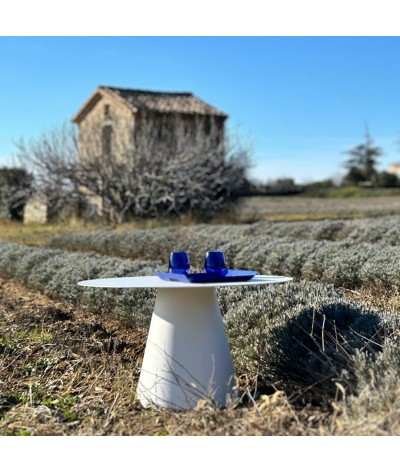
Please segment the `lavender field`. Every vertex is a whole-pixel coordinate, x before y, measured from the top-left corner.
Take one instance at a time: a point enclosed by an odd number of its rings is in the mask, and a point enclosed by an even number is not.
[[[145,434],[399,434],[400,414],[398,403],[400,356],[398,341],[400,330],[400,215],[380,217],[289,222],[260,221],[252,224],[174,226],[159,228],[65,232],[49,238],[43,247],[27,247],[7,241],[0,242],[0,269],[3,309],[0,340],[1,372],[12,371],[12,380],[0,388],[0,431],[9,434],[35,434],[43,430],[42,415],[54,434],[132,434],[132,424]],[[143,347],[155,298],[154,290],[131,291],[87,289],[76,286],[79,279],[152,274],[155,269],[166,270],[169,251],[189,250],[193,268],[201,269],[204,255],[208,249],[224,250],[230,268],[254,269],[263,274],[292,275],[295,281],[285,286],[219,289],[218,294],[242,396],[241,403],[232,409],[218,410],[210,405],[191,413],[157,412],[158,426],[140,421],[141,409],[134,398],[128,401],[138,377]],[[52,390],[54,372],[67,362],[68,368],[75,370],[72,353],[82,358],[82,349],[95,366],[100,361],[93,350],[93,341],[110,371],[126,372],[117,383],[108,375],[90,388],[97,388],[96,401],[88,400],[76,378],[67,390],[62,386]],[[33,366],[22,355],[19,367],[10,365],[10,357],[18,349],[32,349],[32,343],[39,354]],[[40,307],[29,304],[30,316],[22,318],[24,293],[37,293]],[[102,392],[123,391],[110,421],[108,414],[115,397]],[[78,330],[60,342],[56,329],[68,326]],[[64,315],[56,322],[46,314],[53,303]],[[30,400],[25,387],[27,374],[33,383],[34,400]],[[89,427],[88,416],[94,416],[97,420]],[[134,342],[122,341],[128,336],[134,336]],[[13,301],[9,293],[20,294]],[[129,408],[130,404],[136,405],[133,413]],[[82,342],[76,344],[77,332]],[[90,321],[82,328],[85,317]]]

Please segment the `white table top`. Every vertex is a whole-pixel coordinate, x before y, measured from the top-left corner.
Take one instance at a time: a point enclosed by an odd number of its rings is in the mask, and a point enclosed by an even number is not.
[[[292,281],[292,277],[268,275],[257,275],[248,281],[234,282],[200,283],[188,283],[165,281],[157,276],[123,277],[86,280],[77,283],[81,286],[92,287],[115,288],[187,288],[226,287],[248,285],[275,284],[288,282]]]

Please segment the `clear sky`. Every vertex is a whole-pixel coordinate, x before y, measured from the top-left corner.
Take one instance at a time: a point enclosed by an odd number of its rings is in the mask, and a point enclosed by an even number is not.
[[[400,159],[400,37],[64,37],[0,37],[0,165],[10,165],[15,151],[14,140],[22,136],[29,138],[69,120],[99,84],[166,91],[190,91],[229,115],[229,129],[252,144],[254,166],[252,174],[261,180],[290,177],[302,182],[338,175],[345,157],[344,152],[363,140],[366,121],[375,143],[383,148],[385,154],[381,159],[381,168]]]

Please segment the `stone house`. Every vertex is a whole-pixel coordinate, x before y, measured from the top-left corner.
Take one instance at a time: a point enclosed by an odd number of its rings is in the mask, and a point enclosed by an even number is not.
[[[79,158],[82,162],[106,166],[109,158],[115,163],[124,165],[129,162],[134,167],[139,156],[144,156],[148,159],[166,159],[175,153],[196,151],[200,155],[211,150],[217,159],[223,159],[224,151],[225,123],[227,115],[191,93],[185,92],[164,92],[99,86],[73,117],[71,121],[79,127],[78,148]],[[86,195],[90,217],[103,214],[104,204],[102,197]],[[86,189],[81,187],[80,191],[87,194]]]
[[[162,92],[99,86],[71,120],[79,127],[78,151],[80,159],[96,159],[100,156],[110,156],[122,162],[127,158],[134,159],[135,153],[146,151],[150,153],[183,151],[200,145],[218,150],[222,156],[224,137],[224,127],[227,115],[190,93],[170,92]]]
[[[122,164],[132,158],[134,166],[135,155],[145,151],[150,156],[156,153],[167,156],[169,152],[177,152],[194,149],[213,149],[217,158],[223,158],[226,114],[189,92],[162,92],[99,86],[72,118],[72,122],[76,124],[79,130],[78,145],[79,160],[102,165],[109,157]],[[47,205],[42,199],[29,202],[24,218],[26,222],[36,220],[43,222],[47,219]],[[100,197],[87,196],[87,201],[97,214],[102,214],[103,201]],[[85,194],[85,188],[79,189]]]

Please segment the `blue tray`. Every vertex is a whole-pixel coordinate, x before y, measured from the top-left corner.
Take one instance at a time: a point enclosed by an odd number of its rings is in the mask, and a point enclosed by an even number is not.
[[[257,273],[257,271],[239,270],[226,270],[222,273],[208,273],[204,272],[198,273],[181,274],[168,272],[159,272],[155,271],[155,274],[163,280],[168,281],[191,283],[235,282],[251,280]]]

